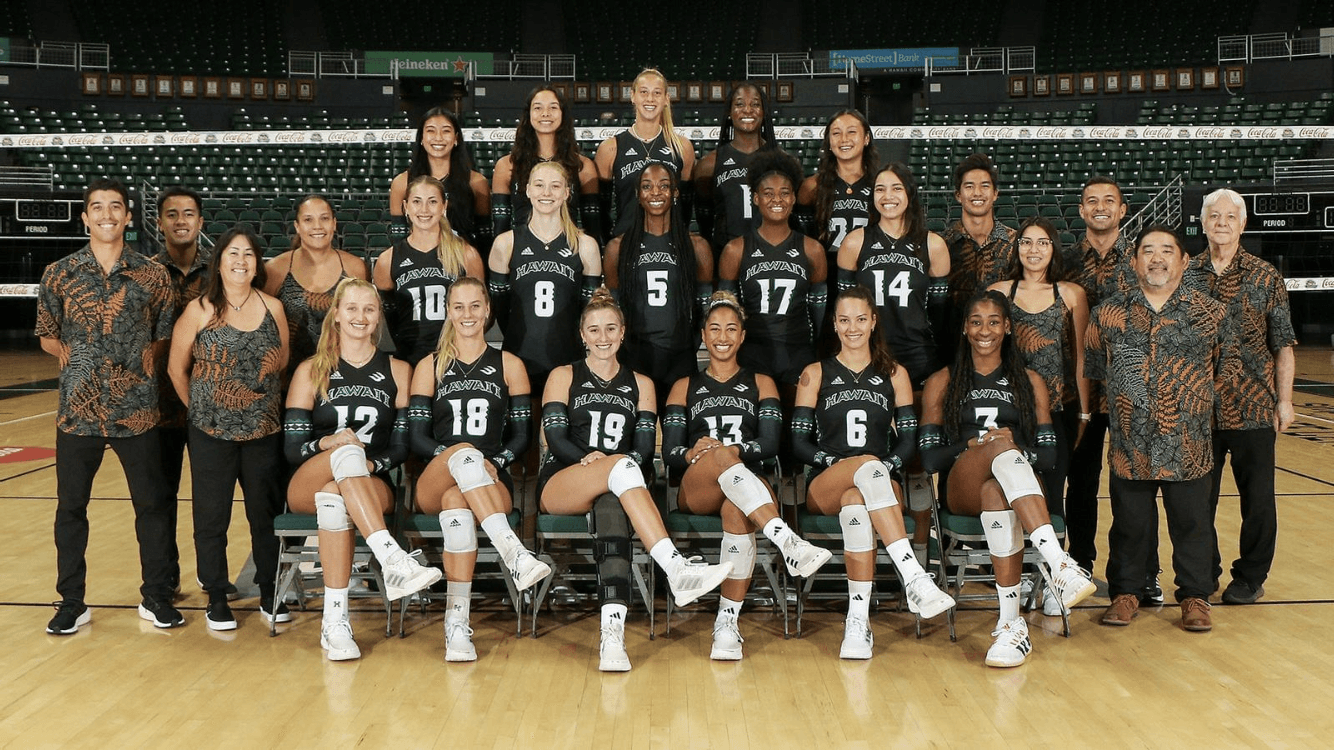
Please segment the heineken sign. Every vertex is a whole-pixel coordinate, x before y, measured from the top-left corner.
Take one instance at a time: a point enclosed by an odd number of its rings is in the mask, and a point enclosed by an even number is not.
[[[469,63],[474,63],[476,74],[489,75],[493,72],[494,54],[489,52],[426,51],[367,51],[364,56],[366,73],[392,75],[396,70],[399,77],[463,77],[466,73]]]

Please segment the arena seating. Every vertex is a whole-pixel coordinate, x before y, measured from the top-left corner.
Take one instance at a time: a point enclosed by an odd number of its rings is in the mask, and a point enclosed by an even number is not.
[[[802,21],[806,47],[813,50],[941,46],[956,47],[994,46],[1006,4],[996,2],[967,4],[946,2],[918,3],[911,7],[899,7],[897,12],[884,12],[880,6],[853,6],[835,11],[826,3],[806,0],[802,3]]]
[[[83,42],[102,42],[111,45],[113,69],[118,72],[139,73],[163,73],[232,76],[276,76],[286,74],[287,63],[280,5],[260,0],[239,0],[223,4],[201,3],[178,3],[167,0],[140,0],[129,13],[124,3],[107,0],[87,0],[69,4]]]
[[[1095,8],[1076,0],[1054,0],[1045,4],[1041,42],[1038,46],[1039,70],[1045,72],[1145,68],[1217,62],[1217,36],[1249,33],[1256,0],[1221,0],[1204,5],[1189,5],[1169,11],[1153,4],[1129,3],[1100,5]],[[1145,22],[1146,15],[1153,17],[1151,22]]]
[[[758,23],[763,20],[763,4],[754,0],[714,3],[709,6],[706,32],[687,38],[665,36],[665,30],[700,27],[701,19],[696,8],[688,4],[638,4],[612,0],[562,0],[565,18],[597,19],[597,23],[566,23],[566,33],[570,52],[576,55],[579,78],[585,79],[631,80],[643,67],[658,66],[677,80],[703,79],[710,80],[738,79],[744,77],[744,53],[754,49]],[[655,29],[664,29],[664,36],[655,35]]]
[[[519,30],[522,24],[519,0],[489,0],[483,3],[410,3],[377,5],[373,8],[355,0],[330,0],[311,7],[310,12],[318,12],[324,22],[330,50],[435,50],[458,51],[488,50],[508,52],[519,48]]]

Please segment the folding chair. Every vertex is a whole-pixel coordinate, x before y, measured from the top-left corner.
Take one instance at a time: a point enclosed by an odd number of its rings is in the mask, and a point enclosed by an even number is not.
[[[303,564],[319,565],[318,532],[317,517],[313,514],[287,512],[275,517],[274,528],[279,541],[279,554],[275,590],[275,602],[285,602],[289,592],[293,593],[302,611],[307,611],[307,584],[322,588],[322,572],[302,571]],[[355,537],[351,580],[375,581],[375,593],[382,601],[386,615],[386,637],[392,636],[392,609],[378,564],[359,531]],[[386,529],[395,530],[395,517],[392,513],[385,516]],[[277,636],[276,621],[270,621],[270,636]]]

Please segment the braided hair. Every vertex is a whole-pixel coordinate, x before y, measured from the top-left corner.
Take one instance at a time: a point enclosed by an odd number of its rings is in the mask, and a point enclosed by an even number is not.
[[[1002,342],[1001,353],[1001,369],[1009,382],[1020,423],[1017,427],[1016,442],[1023,446],[1035,446],[1037,433],[1035,397],[1024,359],[1013,341],[1013,336],[1007,334]],[[971,345],[966,335],[960,337],[955,360],[949,371],[949,380],[946,388],[943,409],[943,427],[949,443],[958,443],[961,439],[962,409],[968,398],[975,370]],[[997,291],[983,291],[972,298],[965,307],[965,322],[981,304],[995,305],[1006,322],[1011,320],[1010,304],[1004,295]]]

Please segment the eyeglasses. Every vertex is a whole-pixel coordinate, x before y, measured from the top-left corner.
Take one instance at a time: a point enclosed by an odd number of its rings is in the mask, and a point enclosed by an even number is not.
[[[1053,242],[1047,238],[1039,238],[1035,240],[1031,238],[1023,237],[1018,240],[1018,247],[1027,248],[1035,245],[1039,248],[1045,249],[1053,247]]]

